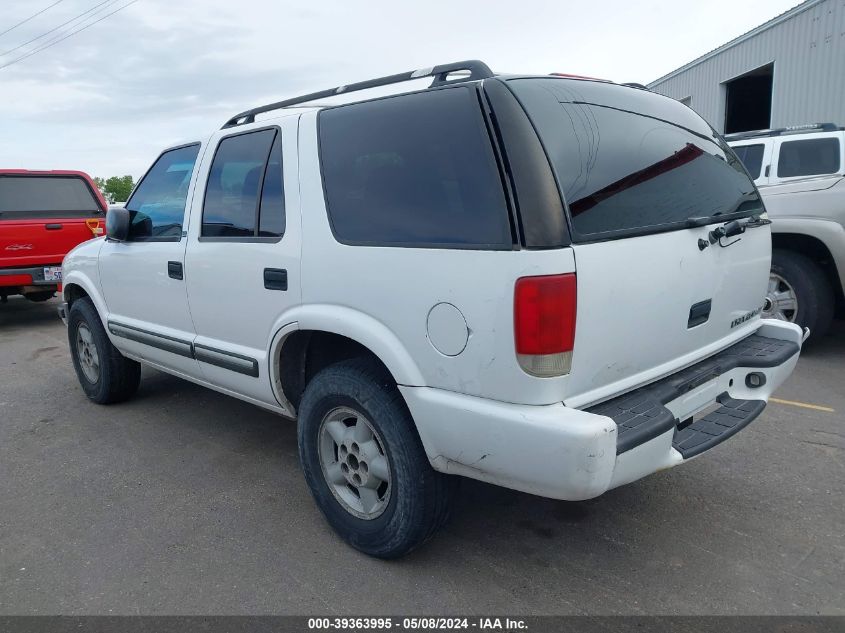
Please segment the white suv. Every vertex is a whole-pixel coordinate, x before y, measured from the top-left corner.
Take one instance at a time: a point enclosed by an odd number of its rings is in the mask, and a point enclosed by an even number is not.
[[[64,261],[64,298],[73,362],[84,392],[98,404],[125,400],[137,389],[141,362],[298,420],[299,451],[305,477],[328,523],[354,547],[378,557],[399,557],[430,537],[447,519],[456,474],[556,499],[583,500],[688,460],[727,439],[754,419],[797,362],[803,332],[795,324],[759,318],[769,272],[770,230],[758,193],[734,154],[699,116],[670,98],[607,82],[556,77],[496,76],[482,62],[461,62],[363,82],[261,107],[235,116],[205,141],[168,149],[157,159],[122,209],[109,210],[106,236],[75,249]],[[430,88],[336,106],[305,106],[316,99],[431,76]]]
[[[831,123],[731,134],[725,138],[745,165],[758,187],[772,223],[773,254],[770,281],[762,316],[788,320],[810,329],[813,339],[821,338],[830,326],[837,303],[845,310],[845,129]]]

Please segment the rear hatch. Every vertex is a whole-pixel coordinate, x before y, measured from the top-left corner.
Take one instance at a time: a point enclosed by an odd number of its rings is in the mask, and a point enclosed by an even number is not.
[[[755,326],[766,288],[771,252],[769,226],[759,222],[740,235],[710,242],[710,232],[731,220],[764,213],[759,194],[741,163],[711,127],[685,105],[651,92],[607,83],[547,78],[515,78],[507,82],[528,113],[548,155],[567,206],[577,273],[577,314],[572,365],[562,398],[571,406],[584,406],[656,379],[714,353],[748,334]]]
[[[41,173],[0,173],[0,268],[25,267],[44,265],[59,265],[67,252],[77,245],[102,233],[105,210],[103,202],[81,175]]]

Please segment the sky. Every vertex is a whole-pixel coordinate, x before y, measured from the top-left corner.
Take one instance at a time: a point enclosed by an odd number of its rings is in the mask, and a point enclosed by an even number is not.
[[[798,0],[614,0],[578,1],[514,0],[391,1],[321,0],[309,2],[257,0],[0,0],[0,168],[79,169],[100,177],[129,174],[138,179],[164,147],[208,137],[235,113],[255,106],[320,89],[452,61],[481,58],[496,72],[535,73],[566,72],[626,82],[648,83],[794,6]],[[26,58],[20,58],[87,25],[91,26]],[[46,7],[43,13],[3,33]],[[26,45],[51,29],[57,30]]]

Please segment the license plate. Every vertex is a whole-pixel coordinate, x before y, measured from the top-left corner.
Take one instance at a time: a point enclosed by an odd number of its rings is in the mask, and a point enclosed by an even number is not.
[[[62,271],[61,267],[44,267],[44,281],[53,281],[60,282],[62,279]]]

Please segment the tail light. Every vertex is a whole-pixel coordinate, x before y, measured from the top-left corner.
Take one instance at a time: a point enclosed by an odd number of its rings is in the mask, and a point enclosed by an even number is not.
[[[577,285],[575,273],[556,275],[522,277],[516,281],[514,299],[514,330],[517,359],[523,370],[532,375],[540,377],[560,376],[569,373],[575,333]]]

